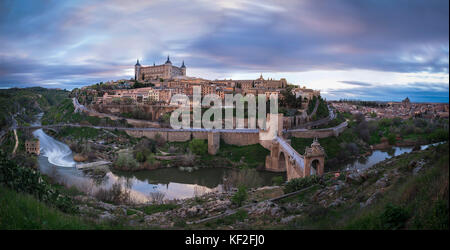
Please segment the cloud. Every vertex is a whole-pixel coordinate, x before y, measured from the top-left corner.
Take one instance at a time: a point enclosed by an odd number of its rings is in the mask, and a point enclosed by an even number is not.
[[[349,75],[354,69],[387,72],[418,73],[422,72],[446,74],[448,79],[449,57],[449,17],[449,4],[447,0],[354,1],[350,0],[322,1],[305,0],[267,1],[248,0],[242,1],[150,1],[138,0],[131,4],[121,0],[103,1],[99,0],[63,1],[17,1],[0,1],[0,86],[16,86],[20,84],[37,84],[58,83],[65,86],[132,77],[134,63],[137,57],[145,64],[162,63],[169,53],[174,64],[180,64],[184,60],[190,72],[215,78],[232,75],[265,72],[275,72],[346,71]],[[364,86],[365,80],[347,76],[340,84],[344,86]]]
[[[373,86],[371,85],[373,84],[364,82],[356,81],[340,81],[338,82],[344,83],[349,85],[362,86]]]

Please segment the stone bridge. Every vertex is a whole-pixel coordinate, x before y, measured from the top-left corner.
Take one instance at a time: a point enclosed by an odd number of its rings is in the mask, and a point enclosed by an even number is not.
[[[270,120],[270,116],[267,116],[267,131],[260,131],[260,144],[267,149],[270,150],[270,155],[266,156],[265,169],[269,171],[278,172],[287,172],[287,179],[290,180],[296,178],[300,178],[312,175],[322,175],[324,171],[325,151],[320,145],[316,137],[310,147],[306,148],[304,155],[299,154],[290,144],[290,140],[284,138],[283,136],[287,134],[282,131],[272,131],[273,124]],[[278,118],[279,127],[283,120],[283,115],[279,113]],[[271,134],[273,139],[269,140],[270,136],[263,138],[265,133]]]
[[[221,138],[228,144],[242,146],[256,144],[258,143],[270,151],[270,155],[267,156],[265,162],[265,169],[269,171],[278,172],[287,172],[287,179],[290,180],[316,174],[321,176],[324,172],[324,167],[325,151],[320,145],[316,137],[321,137],[314,133],[309,135],[307,132],[305,138],[315,138],[311,146],[306,149],[303,155],[298,152],[290,145],[290,140],[285,137],[291,135],[290,131],[276,129],[283,128],[283,114],[269,116],[269,113],[266,120],[266,130],[256,129],[205,129],[201,128],[197,129],[178,129],[147,127],[141,128],[109,127],[73,124],[61,124],[40,126],[24,127],[17,127],[24,129],[37,129],[41,128],[48,129],[64,126],[85,127],[90,127],[98,129],[117,130],[123,130],[129,135],[135,137],[146,137],[152,139],[159,137],[170,142],[182,142],[194,139],[203,139],[208,141],[208,153],[214,155],[218,152]],[[81,111],[87,112],[86,108],[78,103],[74,97],[74,105]],[[298,134],[303,132],[292,130]],[[278,127],[274,126],[277,121]],[[326,131],[327,135],[330,133]],[[340,125],[340,128],[344,126]]]
[[[115,130],[121,130],[134,137],[145,137],[152,139],[160,138],[169,142],[182,142],[189,141],[193,139],[203,139],[208,141],[208,153],[214,155],[219,151],[221,138],[226,144],[242,146],[257,144],[258,143],[270,151],[270,155],[266,156],[265,167],[266,170],[276,172],[287,172],[287,180],[299,178],[315,174],[320,175],[324,174],[324,161],[325,153],[316,138],[311,146],[306,149],[304,155],[299,154],[290,144],[290,140],[283,138],[288,135],[287,131],[275,130],[271,123],[270,114],[267,119],[267,130],[255,129],[202,129],[204,128],[194,129],[145,128],[110,127],[74,124],[63,124],[17,127],[19,129],[52,129],[65,126],[80,127],[89,127],[98,129]],[[279,127],[283,121],[283,115],[279,113],[278,118]]]
[[[266,170],[274,172],[287,172],[287,178],[288,180],[314,175],[322,175],[324,172],[324,165],[325,153],[316,138],[310,147],[306,148],[304,155],[299,154],[289,143],[289,141],[282,138],[283,137],[278,137],[272,141],[270,151],[270,155],[266,157]]]

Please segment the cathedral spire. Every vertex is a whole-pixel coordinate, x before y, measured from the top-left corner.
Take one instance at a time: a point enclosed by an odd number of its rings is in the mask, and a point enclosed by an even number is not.
[[[185,68],[186,67],[184,63],[184,60],[183,60],[181,68]]]

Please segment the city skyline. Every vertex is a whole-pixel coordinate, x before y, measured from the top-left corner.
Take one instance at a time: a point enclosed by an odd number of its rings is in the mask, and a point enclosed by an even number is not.
[[[286,1],[281,4],[269,1],[221,1],[210,3],[203,1],[192,1],[175,4],[170,1],[138,1],[130,5],[123,1],[1,1],[0,6],[0,40],[3,46],[0,50],[0,88],[36,86],[71,89],[97,82],[133,77],[136,58],[146,65],[161,64],[169,54],[173,64],[178,66],[184,61],[188,69],[186,75],[211,79],[257,79],[261,73],[266,78],[286,78],[288,82],[320,90],[324,97],[331,100],[348,99],[399,101],[408,96],[414,102],[448,102],[449,88],[448,1],[333,1],[327,2],[307,1]]]

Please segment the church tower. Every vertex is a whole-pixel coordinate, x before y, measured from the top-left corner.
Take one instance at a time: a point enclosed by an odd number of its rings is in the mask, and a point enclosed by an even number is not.
[[[141,80],[140,77],[140,72],[141,66],[138,59],[137,58],[137,63],[135,65],[135,79],[136,81],[140,81]]]
[[[183,60],[181,68],[182,72],[182,75],[185,76],[186,76],[186,67],[184,63],[184,60]]]

